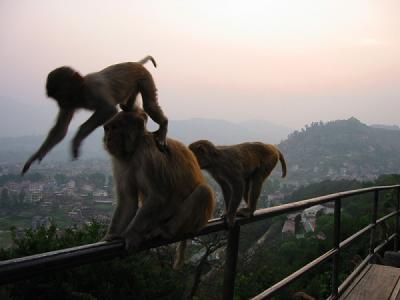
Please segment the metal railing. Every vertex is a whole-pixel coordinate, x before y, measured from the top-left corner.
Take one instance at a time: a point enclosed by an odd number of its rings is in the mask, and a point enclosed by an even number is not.
[[[268,208],[257,210],[252,218],[237,218],[233,227],[228,232],[223,288],[223,299],[233,299],[234,293],[240,231],[241,226],[279,215],[308,208],[312,206],[330,202],[334,202],[334,233],[332,249],[317,258],[253,298],[254,299],[269,299],[290,284],[315,268],[328,260],[332,259],[332,269],[331,292],[329,299],[337,299],[376,253],[383,249],[393,239],[396,251],[400,244],[400,224],[399,220],[400,212],[400,184],[391,186],[382,186],[360,189],[332,194]],[[0,284],[8,283],[33,277],[35,275],[105,260],[127,255],[124,249],[124,241],[115,241],[111,242],[102,242],[39,254],[0,262]],[[340,242],[341,230],[341,207],[344,200],[349,197],[374,192],[371,224],[367,226],[344,240]],[[369,232],[370,234],[369,254],[361,263],[346,279],[340,286],[338,280],[340,251]],[[191,238],[215,232],[228,230],[223,219],[212,219],[206,227],[197,234],[187,235],[171,240],[155,239],[144,243],[140,250],[149,249],[176,242],[183,239]],[[396,210],[377,220],[378,213],[379,191],[396,190]],[[395,233],[380,244],[375,246],[375,231],[377,225],[396,215]]]

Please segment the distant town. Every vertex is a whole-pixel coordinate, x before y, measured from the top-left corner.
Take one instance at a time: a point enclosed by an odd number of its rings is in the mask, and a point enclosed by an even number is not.
[[[13,226],[17,233],[27,228],[36,229],[41,226],[50,226],[53,222],[61,230],[66,227],[83,225],[94,220],[106,223],[109,222],[116,203],[113,186],[113,180],[109,161],[100,159],[96,160],[87,160],[56,162],[44,162],[35,166],[26,176],[20,176],[21,164],[0,164],[0,248],[10,246],[11,240],[10,230]],[[330,210],[324,207],[319,207],[309,211],[287,216],[287,220],[282,229],[283,234],[295,234],[299,239],[302,232],[314,231],[316,214],[322,212],[330,214]],[[275,176],[265,182],[259,201],[259,207],[267,207],[280,204],[293,189]],[[223,197],[218,185],[206,174],[207,179],[215,191],[219,206],[217,215],[223,212]]]
[[[104,222],[108,222],[113,210],[115,199],[113,192],[113,182],[108,161],[104,160],[84,160],[77,162],[51,162],[38,165],[30,172],[24,176],[19,175],[21,165],[14,164],[0,164],[0,242],[2,247],[7,246],[9,239],[9,230],[13,225],[16,229],[29,228],[36,228],[43,225],[48,226],[54,221],[60,228],[87,223],[95,219]]]

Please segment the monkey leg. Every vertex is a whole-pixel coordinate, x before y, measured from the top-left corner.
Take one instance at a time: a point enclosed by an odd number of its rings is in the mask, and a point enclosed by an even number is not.
[[[190,233],[194,233],[203,228],[211,217],[214,206],[213,194],[209,187],[203,184],[199,184],[194,190],[183,202],[173,218],[165,225],[166,232],[171,235],[169,238],[175,237],[180,234]],[[184,257],[186,245],[186,240],[179,242],[179,243],[176,249],[176,253],[173,268],[176,270],[180,269],[184,263]]]
[[[244,191],[243,196],[246,203],[248,206],[250,194],[249,193],[250,185],[250,181],[248,178],[245,180]]]
[[[262,185],[266,177],[265,175],[259,173],[255,173],[250,181],[249,199],[248,200],[247,207],[238,210],[237,214],[241,216],[248,217],[252,216],[255,210],[257,205],[257,201],[260,195],[262,187]]]
[[[106,106],[102,108],[95,111],[90,118],[79,127],[79,129],[72,142],[72,153],[74,159],[78,158],[80,145],[84,139],[98,127],[104,124],[109,120],[117,113],[117,109],[113,106]]]
[[[166,148],[166,139],[168,127],[168,119],[164,114],[158,102],[157,95],[157,90],[154,83],[152,77],[150,77],[139,81],[139,89],[142,97],[143,103],[143,108],[153,121],[154,121],[160,126],[158,130],[154,132],[154,136],[158,145],[162,148]]]
[[[176,209],[177,209],[174,215],[165,225],[165,231],[169,233],[173,238],[178,234],[189,233],[193,233],[197,231],[205,225],[211,217],[214,204],[213,203],[213,196],[212,192],[208,186],[204,184],[199,184],[192,192]]]
[[[237,180],[233,180],[229,185],[229,194],[226,199],[224,194],[224,198],[227,206],[226,215],[226,221],[229,228],[233,228],[235,220],[236,212],[239,206],[243,196],[244,187],[244,183],[241,181]]]
[[[138,209],[138,196],[137,192],[133,193],[132,196],[128,196],[126,191],[119,191],[117,186],[117,192],[118,200],[117,205],[107,232],[103,239],[108,241],[120,238],[122,237],[122,234],[129,224],[133,219]]]
[[[153,231],[160,226],[161,222],[165,218],[163,210],[168,210],[168,203],[165,203],[165,197],[156,194],[152,194],[147,197],[143,202],[144,202],[143,206],[137,211],[136,215],[122,234],[122,236],[125,240],[125,248],[128,250],[136,250],[140,245],[146,237],[151,236]]]
[[[234,223],[235,216],[235,212],[227,212],[229,211],[229,207],[231,207],[230,203],[232,202],[233,195],[231,186],[227,183],[223,182],[219,182],[222,190],[224,201],[224,214],[220,217],[224,218],[225,221],[229,228],[233,227]]]
[[[132,89],[131,93],[126,103],[122,103],[119,105],[122,110],[126,112],[130,112],[134,111],[134,109],[136,101],[137,96],[139,92],[139,88],[136,84]]]
[[[176,270],[177,270],[181,269],[184,263],[184,258],[185,250],[187,245],[187,241],[185,240],[179,242],[177,247],[176,249],[175,260],[173,265],[173,269]]]
[[[229,204],[229,202],[232,196],[232,193],[230,185],[224,182],[219,182],[222,192],[224,200],[224,212],[225,210],[224,216],[226,216],[228,210]]]

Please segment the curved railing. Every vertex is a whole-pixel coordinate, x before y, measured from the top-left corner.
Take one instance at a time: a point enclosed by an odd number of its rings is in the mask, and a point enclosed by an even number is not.
[[[228,237],[224,275],[223,294],[223,299],[233,299],[240,231],[241,226],[279,215],[308,208],[315,205],[334,202],[334,236],[332,249],[317,258],[255,297],[252,299],[266,299],[270,298],[287,286],[307,273],[328,260],[332,260],[331,299],[336,299],[345,290],[366,264],[370,261],[374,254],[378,252],[394,239],[395,251],[400,244],[400,225],[399,221],[400,209],[400,184],[391,186],[379,186],[343,192],[318,197],[278,206],[257,210],[252,218],[237,218],[233,227],[228,229],[223,219],[216,219],[210,220],[207,226],[197,234],[182,236],[172,240],[155,239],[144,243],[140,250],[149,249],[176,242],[183,239],[192,238],[210,233],[228,230]],[[124,241],[114,241],[112,242],[102,242],[13,259],[0,262],[0,284],[8,283],[23,279],[29,278],[41,273],[68,268],[127,255],[124,249]],[[340,241],[341,229],[341,204],[349,197],[374,192],[371,223],[345,240]],[[369,253],[359,266],[354,270],[340,286],[338,280],[340,251],[348,246],[366,233],[370,233],[370,246]],[[379,191],[396,190],[396,210],[377,220]],[[377,225],[397,215],[395,233],[377,246],[374,242],[374,234]]]

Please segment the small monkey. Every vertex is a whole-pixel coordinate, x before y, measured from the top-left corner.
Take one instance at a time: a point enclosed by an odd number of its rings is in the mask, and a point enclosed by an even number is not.
[[[147,117],[143,110],[138,108],[133,111],[122,111],[104,125],[104,146],[111,157],[117,197],[117,205],[104,240],[111,240],[123,237],[127,249],[136,249],[144,240],[159,236],[168,239],[187,233],[195,233],[205,225],[212,216],[215,206],[214,194],[207,184],[196,159],[192,152],[180,142],[168,138],[168,153],[160,153],[151,133],[146,130]],[[186,242],[181,242],[178,247],[174,269],[179,268],[183,264],[184,253]]]
[[[209,172],[221,187],[223,193],[225,205],[226,219],[229,226],[233,226],[236,212],[242,198],[246,201],[247,207],[240,209],[236,214],[247,217],[252,216],[256,208],[258,198],[261,192],[263,182],[270,174],[279,160],[282,167],[282,177],[286,177],[286,163],[283,155],[275,146],[258,142],[249,143],[245,143],[229,146],[216,146],[208,140],[199,140],[189,145],[189,149],[195,154],[201,168]]]
[[[55,69],[48,74],[46,85],[47,96],[54,99],[60,108],[55,124],[49,132],[45,140],[38,150],[28,160],[23,167],[22,174],[26,173],[34,161],[41,161],[50,150],[64,138],[67,133],[68,127],[76,110],[81,108],[94,111],[93,115],[81,125],[72,142],[72,154],[74,159],[79,156],[79,148],[82,141],[99,126],[101,126],[117,113],[116,105],[119,104],[121,108],[126,110],[134,106],[138,93],[142,95],[144,109],[149,115],[160,127],[153,135],[161,151],[165,149],[168,120],[158,103],[156,86],[150,73],[143,65],[150,59],[156,68],[156,62],[150,55],[137,62],[129,62],[112,65],[100,71],[83,76],[73,69],[65,66]]]

